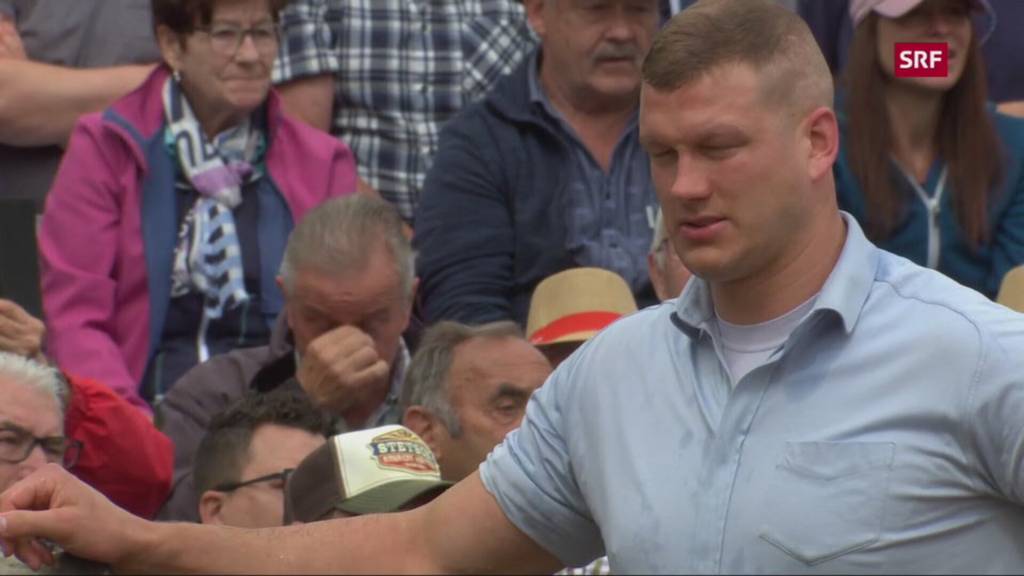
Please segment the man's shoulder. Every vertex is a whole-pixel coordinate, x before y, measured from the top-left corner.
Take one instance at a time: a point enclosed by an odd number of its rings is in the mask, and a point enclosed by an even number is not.
[[[244,394],[255,374],[274,359],[268,346],[250,348],[236,349],[224,354],[218,355],[192,368],[171,388],[163,402],[166,409],[191,411],[196,406],[214,408],[215,412],[227,405],[232,400]]]
[[[893,314],[906,329],[927,332],[932,343],[951,340],[961,344],[982,344],[998,342],[999,346],[1024,346],[1024,316],[992,301],[982,294],[957,282],[940,272],[922,267],[898,255],[882,251],[872,296],[880,308],[871,311],[880,315]]]
[[[672,299],[645,308],[620,318],[606,327],[582,346],[578,353],[590,363],[600,365],[607,363],[634,362],[649,364],[652,359],[661,357],[665,343],[675,337],[686,338],[685,334],[675,325],[673,318],[676,308],[676,300]]]

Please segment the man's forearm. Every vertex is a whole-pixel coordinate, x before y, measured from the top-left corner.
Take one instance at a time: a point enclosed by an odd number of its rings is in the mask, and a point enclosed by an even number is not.
[[[0,59],[0,143],[17,146],[65,145],[77,118],[86,113],[100,111],[141,83],[152,69],[153,65],[131,65],[105,68],[77,69],[24,60]]]
[[[161,523],[147,522],[144,530],[135,530],[133,536],[135,553],[114,565],[115,571],[131,573],[243,573],[248,574],[323,573],[436,573],[438,569],[424,562],[416,552],[418,544],[412,541],[419,531],[413,525],[417,521],[415,513],[367,516],[262,530],[182,523]]]

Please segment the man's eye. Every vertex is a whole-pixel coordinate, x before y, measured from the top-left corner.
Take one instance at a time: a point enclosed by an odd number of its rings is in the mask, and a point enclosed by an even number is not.
[[[512,414],[518,412],[521,408],[519,404],[515,403],[504,403],[497,406],[497,410],[505,414]]]
[[[704,154],[713,158],[721,158],[729,156],[736,152],[739,146],[730,144],[723,145],[719,145],[709,145],[702,147]]]
[[[8,433],[0,433],[0,444],[11,445],[20,445],[23,439],[19,436],[14,434]]]

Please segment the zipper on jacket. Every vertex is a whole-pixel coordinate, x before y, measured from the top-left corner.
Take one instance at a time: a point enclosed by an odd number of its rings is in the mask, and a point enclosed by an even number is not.
[[[913,176],[911,175],[897,163],[906,178],[920,200],[924,204],[927,214],[927,232],[928,236],[926,264],[928,268],[937,269],[939,264],[941,248],[941,233],[940,224],[941,202],[945,190],[948,172],[948,168],[944,166],[941,173],[933,196],[929,196]]]

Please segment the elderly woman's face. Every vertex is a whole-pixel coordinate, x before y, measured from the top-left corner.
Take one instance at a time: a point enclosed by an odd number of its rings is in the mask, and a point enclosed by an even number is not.
[[[894,44],[898,42],[948,42],[948,76],[939,78],[900,78],[896,81],[908,82],[926,88],[943,91],[950,89],[959,81],[965,66],[973,30],[970,17],[971,3],[967,0],[925,0],[916,8],[901,18],[896,19],[878,18],[878,58],[883,69],[888,76],[894,78]]]
[[[278,50],[278,35],[276,23],[267,0],[218,0],[214,5],[210,25],[199,27],[184,39],[184,44],[161,42],[165,58],[172,67],[180,72],[182,86],[198,118],[207,132],[219,132],[240,120],[260,106],[266,98],[271,85],[271,69]],[[212,122],[214,126],[205,125]]]

